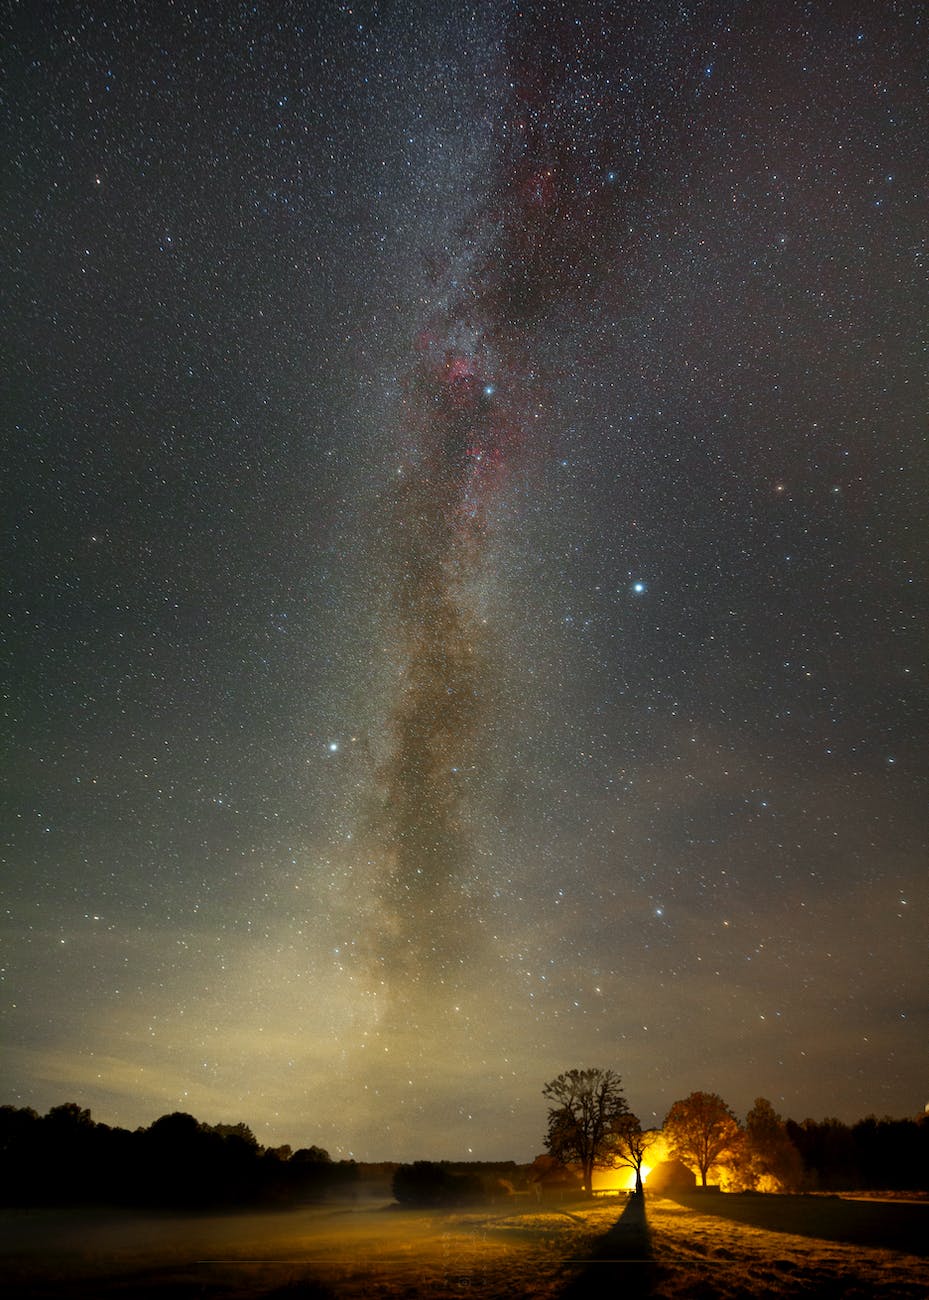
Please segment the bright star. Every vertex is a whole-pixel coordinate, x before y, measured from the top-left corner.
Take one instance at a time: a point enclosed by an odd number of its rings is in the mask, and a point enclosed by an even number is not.
[[[642,581],[637,581],[632,584],[631,590],[634,594],[639,595],[644,594],[647,589],[646,584]]]

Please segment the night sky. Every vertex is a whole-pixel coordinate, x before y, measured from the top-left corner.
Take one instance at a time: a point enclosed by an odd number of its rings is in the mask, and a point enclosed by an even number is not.
[[[761,1094],[791,1118],[920,1113],[929,1096],[926,419],[929,222],[929,19],[920,3],[375,3],[21,3],[7,23],[3,430],[5,1057],[2,1102],[44,1109],[70,1099],[127,1128],[179,1109],[210,1123],[246,1121],[263,1143],[318,1144],[355,1158],[532,1158],[543,1146],[545,1081],[571,1066],[615,1068],[644,1124],[694,1089],[718,1091],[741,1116]]]

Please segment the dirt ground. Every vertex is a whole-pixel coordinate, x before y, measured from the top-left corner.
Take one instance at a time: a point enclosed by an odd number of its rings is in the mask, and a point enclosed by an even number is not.
[[[495,1205],[482,1210],[439,1215],[388,1208],[317,1207],[279,1213],[185,1216],[96,1211],[7,1211],[0,1220],[0,1259],[6,1296],[22,1300],[84,1300],[136,1296],[148,1300],[325,1300],[330,1297],[407,1299],[458,1296],[487,1300],[621,1295],[676,1300],[740,1300],[745,1297],[905,1297],[922,1300],[929,1295],[929,1204],[855,1202],[826,1197],[696,1196],[675,1201],[648,1196],[644,1200],[584,1202],[537,1207]]]

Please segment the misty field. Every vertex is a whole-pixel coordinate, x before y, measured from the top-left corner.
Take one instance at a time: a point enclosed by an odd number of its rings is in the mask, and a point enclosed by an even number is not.
[[[674,1300],[747,1296],[924,1297],[929,1295],[929,1204],[862,1202],[829,1197],[716,1197],[695,1195],[675,1200],[576,1202],[546,1206],[497,1206],[445,1214],[416,1212],[389,1207],[326,1206],[275,1213],[209,1215],[131,1214],[114,1211],[11,1211],[0,1220],[5,1296],[75,1300],[112,1296],[171,1297],[211,1300],[322,1300],[326,1297],[508,1297],[654,1296]]]

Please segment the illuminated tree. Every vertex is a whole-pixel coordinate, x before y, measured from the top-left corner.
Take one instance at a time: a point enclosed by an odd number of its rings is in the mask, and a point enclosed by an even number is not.
[[[744,1137],[744,1156],[746,1180],[752,1188],[765,1192],[784,1192],[793,1190],[802,1182],[803,1168],[799,1153],[788,1135],[783,1122],[768,1099],[758,1098],[747,1116]]]
[[[581,1166],[584,1186],[588,1196],[592,1195],[592,1175],[594,1167],[609,1167],[612,1163],[612,1139],[619,1125],[630,1113],[622,1090],[620,1077],[611,1070],[594,1069],[580,1070],[575,1069],[561,1074],[543,1087],[543,1095],[553,1103],[548,1112],[548,1130],[545,1141],[546,1149],[562,1164],[576,1163]]]
[[[659,1130],[643,1130],[637,1117],[629,1114],[616,1121],[613,1128],[611,1144],[612,1165],[617,1168],[631,1168],[635,1174],[635,1195],[641,1194],[643,1189],[641,1169],[648,1152],[662,1136]]]
[[[741,1131],[735,1116],[720,1096],[714,1093],[694,1092],[688,1097],[673,1104],[665,1120],[664,1131],[672,1154],[686,1164],[699,1170],[703,1186],[707,1186],[707,1173],[710,1167],[719,1162],[722,1157],[734,1155],[738,1146]]]

